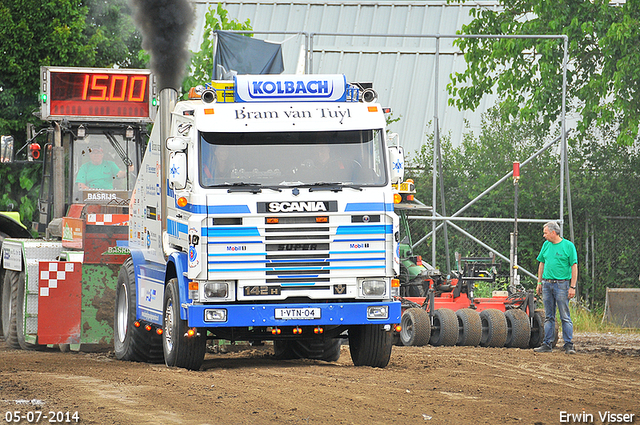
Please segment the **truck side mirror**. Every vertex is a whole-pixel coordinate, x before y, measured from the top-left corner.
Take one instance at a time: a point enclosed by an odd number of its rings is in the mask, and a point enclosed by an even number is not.
[[[2,135],[4,136],[0,136],[0,162],[4,163],[8,163],[13,162],[14,150],[14,140],[12,136],[6,136]]]
[[[187,147],[188,143],[186,138],[181,137],[168,137],[166,141],[166,147],[169,151],[173,152],[184,151]]]
[[[168,177],[169,175],[169,185],[174,189],[181,190],[186,187],[187,177],[187,158],[186,153],[182,152],[171,152],[169,162]]]
[[[391,180],[391,184],[398,184],[404,181],[404,159],[403,148],[399,146],[388,146],[389,160],[389,164]]]

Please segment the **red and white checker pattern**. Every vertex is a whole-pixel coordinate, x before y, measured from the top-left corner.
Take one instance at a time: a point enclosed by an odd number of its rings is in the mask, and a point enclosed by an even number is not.
[[[67,277],[67,273],[71,273],[74,272],[74,263],[68,262],[50,262],[48,265],[48,270],[40,270],[40,297],[46,297],[50,295],[50,290],[53,289],[58,288],[59,281],[64,281]]]
[[[129,214],[87,214],[87,224],[94,225],[128,225],[129,219]]]

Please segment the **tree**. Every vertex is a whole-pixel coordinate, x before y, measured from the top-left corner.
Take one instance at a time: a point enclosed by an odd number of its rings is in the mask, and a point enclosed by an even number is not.
[[[96,54],[95,61],[97,67],[110,67],[116,65],[122,68],[147,68],[148,56],[142,53],[142,38],[140,33],[136,28],[131,17],[132,12],[127,0],[85,0],[84,2],[88,8],[84,36],[95,46]]]
[[[0,134],[14,136],[16,150],[20,149],[26,140],[26,124],[31,123],[39,127],[43,124],[33,113],[39,111],[40,66],[67,66],[100,67],[124,66],[141,67],[145,65],[143,59],[139,59],[140,38],[132,23],[125,0],[3,0],[0,4],[0,77]],[[0,209],[6,210],[11,204],[20,210],[23,222],[28,225],[36,209],[39,187],[40,168],[38,162],[26,167],[16,164],[5,164],[0,167],[0,179],[3,189],[0,201]]]
[[[568,107],[582,115],[577,128],[583,138],[591,126],[605,126],[615,130],[618,143],[631,146],[637,139],[640,122],[640,51],[637,47],[640,43],[640,2],[628,1],[620,5],[610,5],[608,0],[567,0],[550,2],[545,0],[499,0],[500,8],[472,8],[473,21],[461,29],[460,34],[527,35],[567,35],[569,43],[569,64],[567,74],[567,91]],[[497,88],[506,118],[514,117],[519,110],[524,118],[541,117],[546,124],[556,120],[561,112],[563,45],[562,39],[475,39],[456,39],[456,44],[463,50],[468,67],[465,72],[453,75],[447,89],[453,97],[448,101],[462,109],[475,109],[479,104],[481,97]],[[461,3],[466,0],[450,0]]]
[[[205,15],[205,26],[203,35],[203,39],[198,52],[192,52],[191,62],[189,68],[189,75],[183,82],[183,91],[186,95],[191,87],[204,84],[211,81],[213,68],[213,31],[220,30],[235,30],[248,31],[252,30],[249,18],[244,23],[240,23],[236,20],[229,20],[228,13],[219,2],[216,8],[210,7],[208,11]]]

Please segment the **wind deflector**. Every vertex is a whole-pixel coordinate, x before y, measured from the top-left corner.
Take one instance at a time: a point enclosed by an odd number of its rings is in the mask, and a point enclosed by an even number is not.
[[[281,44],[267,42],[231,32],[218,30],[214,32],[217,36],[217,46],[215,51],[213,63],[214,77],[215,80],[232,79],[234,75],[229,75],[234,71],[238,74],[279,74],[283,72],[284,68]]]

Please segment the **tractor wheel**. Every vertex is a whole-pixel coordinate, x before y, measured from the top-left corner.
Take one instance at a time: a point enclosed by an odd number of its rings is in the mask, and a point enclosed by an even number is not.
[[[430,344],[436,346],[451,346],[455,345],[458,339],[458,322],[456,314],[452,309],[442,308],[434,311],[432,330],[430,340]]]
[[[482,322],[479,313],[475,310],[468,308],[457,310],[456,313],[458,324],[458,336],[457,345],[462,346],[476,346],[480,343],[482,335]]]
[[[20,272],[6,270],[8,275],[10,273],[14,276],[10,278],[15,284],[16,298],[16,306],[15,310],[17,338],[19,346],[24,350],[35,350],[42,347],[32,343],[27,342],[25,338],[25,312],[24,310],[25,306],[26,288],[25,275],[24,271]]]
[[[357,366],[367,366],[383,368],[386,367],[390,359],[393,343],[393,338],[392,333],[384,330],[383,326],[379,325],[359,325],[349,327],[349,344],[352,361]]]
[[[507,323],[507,338],[505,344],[506,347],[511,348],[528,348],[531,334],[531,327],[529,321],[529,317],[526,312],[520,309],[512,309],[505,312],[505,316]]]
[[[403,346],[423,346],[427,344],[431,336],[431,331],[430,318],[427,312],[421,308],[409,308],[402,314],[401,324],[400,339]]]
[[[17,307],[17,286],[21,273],[10,270],[5,270],[5,275],[3,280],[2,295],[2,329],[6,344],[11,348],[16,349],[20,349],[17,332],[17,317],[16,313]]]
[[[136,319],[136,304],[137,296],[133,262],[130,256],[122,265],[118,275],[114,315],[114,349],[117,360],[159,363],[163,361],[162,342],[162,337],[153,332],[146,331],[142,326],[138,327],[133,326]]]
[[[180,318],[180,305],[178,283],[177,279],[173,278],[168,283],[165,289],[164,296],[163,350],[166,365],[185,368],[191,370],[199,370],[203,362],[206,349],[206,330],[203,329],[201,334],[197,334],[193,336],[187,336],[188,326],[186,321]]]
[[[502,311],[495,309],[488,309],[481,312],[480,316],[482,324],[482,337],[480,343],[481,346],[486,347],[503,347],[506,341],[507,335],[507,325],[505,316]]]

